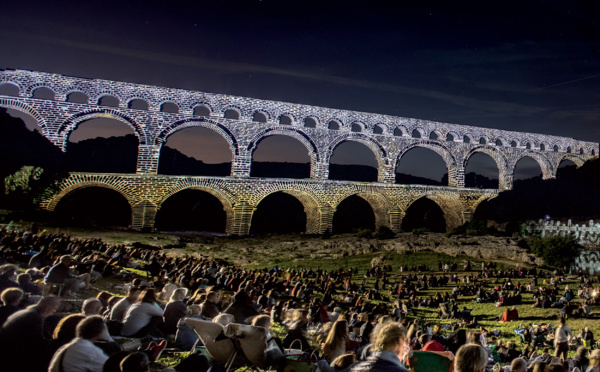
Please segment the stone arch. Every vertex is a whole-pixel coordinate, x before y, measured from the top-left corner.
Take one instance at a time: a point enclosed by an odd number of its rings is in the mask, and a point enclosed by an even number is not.
[[[0,107],[12,109],[22,112],[31,116],[36,120],[37,124],[41,129],[43,133],[47,138],[49,134],[47,129],[47,125],[45,119],[32,107],[23,102],[15,100],[4,98],[0,98]]]
[[[432,140],[443,141],[445,141],[445,137],[439,130],[435,129],[430,132],[428,138]],[[436,137],[434,138],[431,137]]]
[[[121,107],[123,101],[121,97],[117,95],[112,92],[102,92],[104,93],[99,93],[94,99],[94,104],[98,106],[109,107],[113,107],[118,108],[116,107]],[[105,106],[100,104],[101,100],[106,97],[107,98],[113,98],[117,100],[119,105],[115,106]]]
[[[354,132],[358,133],[365,132],[366,128],[365,124],[364,124],[360,122],[352,122],[351,125],[351,131]]]
[[[236,199],[224,189],[216,187],[211,187],[212,185],[195,184],[186,182],[181,182],[174,187],[167,190],[157,202],[157,211],[161,208],[162,204],[169,198],[179,192],[190,189],[193,190],[197,190],[205,192],[217,198],[221,203],[226,214],[226,231],[230,231],[233,222],[234,214],[233,207],[236,202]]]
[[[23,94],[27,97],[33,98],[34,94],[35,91],[41,88],[47,89],[51,91],[54,93],[55,98],[57,94],[57,93],[54,89],[54,87],[48,86],[48,85],[44,83],[40,83],[38,84],[28,85]]]
[[[17,96],[21,96],[21,95],[24,91],[24,89],[17,83],[9,81],[1,81],[0,79],[0,87],[4,86],[5,85],[13,86],[13,87],[17,88]]]
[[[89,95],[81,90],[77,89],[74,89],[66,91],[64,97],[66,102],[82,103],[80,102],[74,101],[70,101],[69,98],[72,94],[80,94],[86,97],[85,104],[88,104],[90,99]]]
[[[562,161],[564,160],[568,160],[573,162],[578,168],[582,166],[585,162],[586,161],[582,157],[577,154],[571,153],[567,153],[557,159],[556,168],[557,169]]]
[[[311,160],[311,169],[314,169],[315,163],[320,160],[319,150],[317,146],[307,134],[295,128],[278,127],[276,128],[269,128],[262,131],[255,135],[250,141],[247,147],[247,151],[252,154],[261,140],[267,136],[280,135],[289,136],[298,140],[305,146],[309,153]]]
[[[425,130],[421,128],[415,127],[410,131],[409,136],[412,138],[417,138],[428,139],[428,137]],[[415,137],[418,133],[419,137]]]
[[[129,125],[134,131],[139,140],[139,145],[146,145],[148,142],[144,128],[134,120],[121,112],[117,109],[105,108],[107,109],[91,109],[75,114],[68,118],[59,126],[58,135],[64,137],[65,139],[63,146],[63,152],[66,148],[67,143],[66,139],[70,134],[81,122],[93,119],[104,118],[114,119]]]
[[[210,114],[214,112],[214,107],[209,102],[203,101],[199,101],[201,102],[195,102],[193,103],[189,106],[193,116],[201,116],[197,114],[196,115],[196,110],[199,109],[204,108],[208,110],[208,115],[204,115],[206,116],[210,116]]]
[[[125,103],[126,107],[129,109],[135,109],[131,106],[136,102],[138,102],[146,106],[145,107],[145,108],[139,110],[143,110],[148,111],[150,107],[150,106],[149,102],[145,99],[141,97],[130,97]]]
[[[231,106],[224,107],[222,108],[221,113],[222,117],[226,118],[226,116],[227,112],[232,111],[236,112],[237,114],[237,118],[231,118],[231,120],[240,120],[242,116],[242,112],[243,112],[242,108],[238,106],[230,105]]]
[[[381,123],[378,123],[374,125],[372,130],[373,134],[382,134],[384,135],[388,133],[388,128],[385,124]]]
[[[463,163],[463,169],[467,170],[466,169],[469,159],[474,153],[479,152],[489,155],[495,162],[499,172],[499,189],[510,189],[512,186],[512,176],[513,172],[509,173],[509,169],[510,169],[506,155],[502,152],[495,146],[488,146],[480,145],[475,147],[474,147],[468,152],[464,158]]]
[[[336,204],[333,206],[335,210],[338,205],[350,196],[355,195],[365,200],[371,207],[374,213],[375,219],[375,230],[382,226],[390,227],[390,219],[389,215],[390,207],[390,202],[382,195],[377,193],[373,193],[364,191],[356,191],[354,192],[345,193],[342,197],[338,199]]]
[[[370,148],[374,153],[380,168],[384,164],[384,160],[387,156],[387,152],[381,143],[374,139],[361,133],[349,132],[340,135],[334,138],[330,143],[328,147],[326,162],[330,163],[329,162],[332,155],[336,147],[345,141],[355,141],[363,144]]]
[[[125,183],[122,187],[99,181],[82,181],[80,182],[75,182],[64,188],[63,188],[49,200],[46,204],[46,209],[50,211],[54,211],[59,202],[66,196],[73,192],[83,188],[92,187],[100,187],[109,189],[115,191],[123,196],[128,202],[132,208],[135,205],[136,201],[132,196],[127,193]]]
[[[547,179],[555,177],[556,173],[556,170],[549,159],[539,153],[533,152],[526,152],[520,156],[515,159],[513,164],[511,164],[511,169],[510,173],[514,174],[517,165],[520,160],[526,157],[529,157],[536,161],[540,168],[542,172],[542,178]]]
[[[295,116],[288,112],[285,112],[280,114],[277,118],[277,123],[281,125],[294,125],[296,124],[296,120]],[[289,123],[286,122],[289,121]]]
[[[475,138],[473,135],[469,133],[464,133],[462,137],[462,142],[465,143],[471,144],[475,143]]]
[[[447,142],[460,142],[462,141],[457,132],[452,131],[448,131],[444,139],[443,140]]]
[[[300,190],[292,188],[287,185],[279,185],[275,184],[274,187],[269,187],[268,191],[259,197],[254,207],[256,208],[261,201],[274,193],[281,192],[288,194],[296,198],[304,207],[304,211],[306,215],[306,227],[305,232],[308,234],[316,234],[320,233],[321,215],[319,204],[313,195],[305,190]]]
[[[444,145],[444,144],[437,141],[429,140],[424,140],[410,144],[402,149],[398,155],[395,160],[394,168],[395,170],[399,163],[402,156],[412,149],[417,148],[424,148],[432,151],[439,155],[444,160],[448,173],[452,169],[456,167],[457,163],[456,159],[452,153],[453,152]]]
[[[179,104],[172,100],[167,100],[159,103],[158,107],[160,112],[169,113],[174,113],[176,114],[180,112],[180,108]],[[168,110],[173,110],[171,111],[166,111]]]
[[[36,98],[38,97],[34,97],[41,92],[43,92],[40,94],[44,94],[44,91],[47,91],[51,93],[52,97],[47,99],[52,100],[56,100],[57,94],[57,92],[50,87],[46,85],[39,85],[34,88],[31,92],[31,96],[32,98]]]
[[[175,122],[169,125],[158,134],[155,139],[156,144],[162,144],[172,134],[183,129],[193,127],[201,127],[213,130],[222,136],[228,143],[231,151],[234,156],[239,154],[238,142],[234,135],[229,130],[229,129],[215,121],[202,118],[195,118],[191,119],[187,119]]]
[[[302,121],[303,126],[309,128],[316,128],[320,126],[320,122],[318,116],[312,115],[305,117]]]
[[[403,126],[399,126],[395,128],[394,127],[393,135],[399,137],[404,137],[408,136],[408,135],[405,128]]]
[[[272,117],[269,111],[262,109],[255,109],[257,110],[253,110],[250,116],[253,122],[267,123],[268,122],[272,120]],[[255,120],[256,118],[260,119],[260,115],[264,116],[264,121],[260,120]]]
[[[494,140],[494,145],[500,147],[507,147],[507,143],[508,143],[506,139],[502,137],[499,137]]]
[[[436,204],[442,211],[446,224],[446,230],[452,229],[462,225],[462,214],[461,216],[462,209],[459,200],[453,196],[440,193],[435,193],[433,194],[429,194],[411,201],[407,208],[418,200],[424,198],[430,200]]]

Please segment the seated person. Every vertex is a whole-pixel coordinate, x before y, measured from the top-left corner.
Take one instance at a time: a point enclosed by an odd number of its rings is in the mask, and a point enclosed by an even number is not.
[[[126,314],[121,331],[122,336],[139,338],[144,337],[154,331],[158,327],[163,325],[163,311],[157,303],[155,293],[153,289],[146,289],[141,293],[137,302],[130,307]]]
[[[37,295],[41,296],[42,295],[42,291],[40,287],[35,284],[31,282],[32,279],[30,274],[24,273],[22,273],[17,276],[17,281],[19,284],[19,286],[24,292],[29,293],[33,295]]]
[[[54,354],[48,372],[75,372],[80,371],[101,372],[108,357],[100,348],[94,345],[94,342],[102,340],[112,341],[112,338],[108,335],[108,331],[104,322],[100,316],[91,316],[81,321],[77,326],[75,339],[62,347]]]
[[[19,304],[24,294],[22,290],[18,288],[13,287],[5,289],[0,295],[0,298],[2,302],[2,306],[0,306],[0,328],[9,316],[16,312],[20,310]]]
[[[511,309],[507,309],[500,317],[499,321],[505,323],[503,322],[508,322],[519,319],[518,311],[514,305]]]
[[[60,258],[60,262],[52,267],[44,278],[44,283],[49,285],[60,284],[64,284],[64,295],[68,297],[74,296],[78,290],[81,283],[84,283],[86,288],[89,288],[90,284],[90,277],[89,273],[76,276],[71,275],[69,267],[73,261],[71,255],[65,255]]]

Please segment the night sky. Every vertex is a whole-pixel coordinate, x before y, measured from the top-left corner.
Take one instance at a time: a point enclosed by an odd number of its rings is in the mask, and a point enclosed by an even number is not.
[[[45,71],[69,75],[140,83],[369,112],[492,128],[549,134],[600,142],[600,14],[592,1],[446,2],[408,1],[302,1],[280,0],[138,2],[134,1],[71,2],[68,6],[58,6],[54,2],[22,1],[5,2],[0,13],[0,67]],[[80,139],[99,134],[81,126]],[[288,143],[283,140],[268,146],[288,148]],[[264,158],[273,160],[265,140]],[[370,155],[349,151],[362,158]],[[168,144],[175,145],[177,138],[173,137]]]

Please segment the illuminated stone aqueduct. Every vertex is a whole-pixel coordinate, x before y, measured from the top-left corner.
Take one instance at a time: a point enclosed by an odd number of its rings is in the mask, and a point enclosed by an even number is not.
[[[499,189],[511,189],[516,163],[524,157],[531,157],[539,164],[545,179],[554,178],[561,161],[568,159],[578,165],[598,155],[598,144],[561,137],[490,129],[367,113],[145,85],[96,79],[89,79],[23,70],[0,70],[0,85],[15,85],[15,95],[0,95],[0,106],[21,111],[35,118],[44,135],[57,146],[65,151],[70,133],[82,122],[96,118],[112,118],[131,126],[139,139],[137,174],[109,174],[73,173],[65,180],[59,193],[41,204],[51,211],[65,195],[83,187],[100,186],[118,191],[128,200],[132,208],[132,226],[136,228],[153,228],[156,213],[167,198],[184,189],[200,189],[220,199],[227,216],[226,232],[243,235],[249,232],[253,212],[262,199],[275,192],[282,191],[296,197],[304,206],[307,218],[306,233],[320,233],[332,228],[332,218],[338,204],[350,195],[359,195],[373,207],[377,226],[387,226],[398,232],[407,209],[415,200],[425,197],[437,203],[443,211],[447,228],[453,228],[468,220],[480,202],[495,196],[498,191],[464,188],[465,168],[470,157],[477,152],[488,154],[496,162],[499,172]],[[206,127],[221,135],[228,143],[233,156],[230,177],[202,177],[157,175],[161,146],[171,134],[188,127]],[[261,140],[272,135],[292,136],[305,146],[311,159],[310,180],[250,178],[252,154]],[[329,162],[335,147],[345,141],[356,141],[364,144],[372,150],[378,162],[378,182],[370,183],[328,180]],[[416,147],[430,149],[441,156],[448,171],[448,186],[394,185],[396,166],[405,153]],[[38,89],[45,91],[45,99],[37,98]],[[107,97],[114,102],[114,106],[104,106]]]

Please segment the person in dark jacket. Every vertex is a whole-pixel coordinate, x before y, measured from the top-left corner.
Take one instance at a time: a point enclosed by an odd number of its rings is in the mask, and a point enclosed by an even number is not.
[[[378,333],[374,337],[375,339],[372,346],[374,352],[364,361],[353,365],[350,370],[352,372],[408,372],[404,365],[403,361],[407,356],[410,350],[409,343],[407,338],[406,331],[400,324],[393,322],[384,325]]]
[[[244,291],[238,291],[234,296],[234,301],[222,312],[233,315],[235,319],[235,323],[244,324],[245,320],[249,317],[257,315],[258,313],[254,307],[250,303],[248,294]]]

